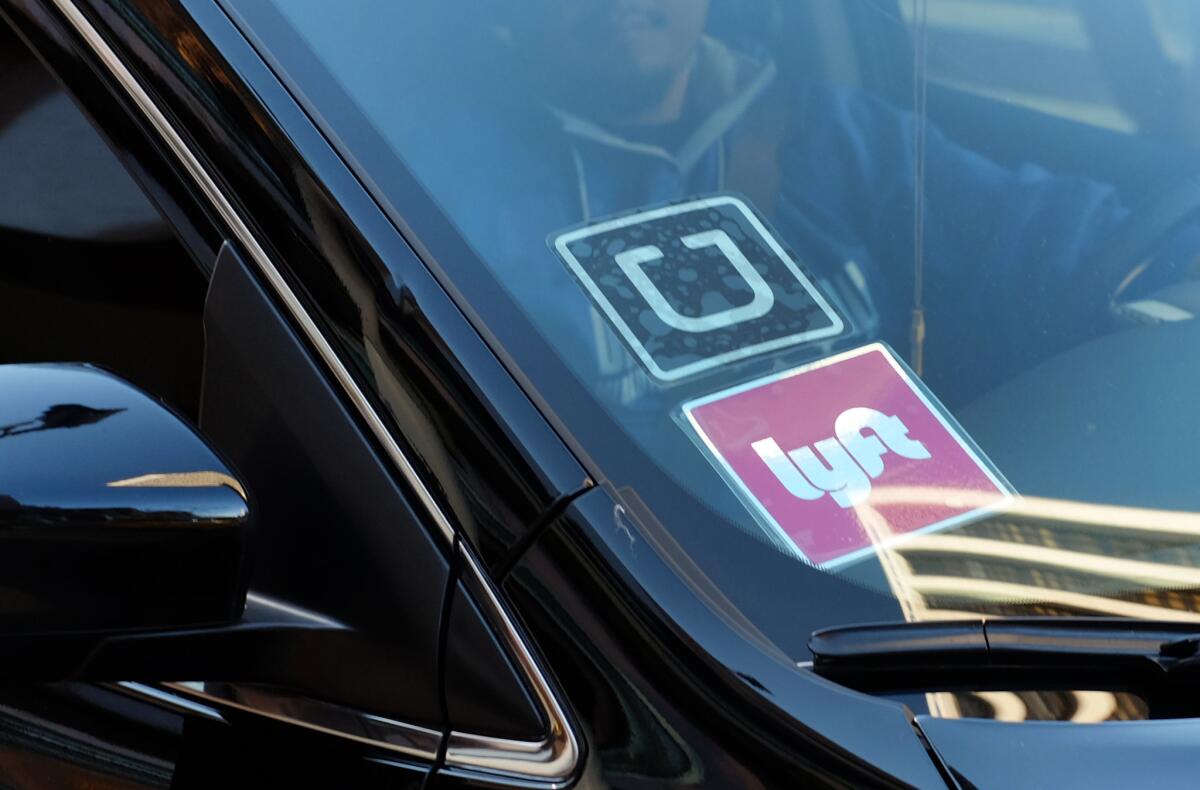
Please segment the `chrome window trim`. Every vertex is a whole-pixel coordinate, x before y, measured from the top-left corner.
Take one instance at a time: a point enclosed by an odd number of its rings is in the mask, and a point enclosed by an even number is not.
[[[147,700],[159,705],[171,708],[183,713],[197,715],[213,721],[225,723],[225,719],[217,709],[179,696],[159,686],[130,681],[120,681],[110,686],[128,695]]]
[[[458,543],[463,568],[479,585],[485,599],[477,602],[488,612],[527,679],[544,713],[548,726],[547,738],[537,742],[511,740],[454,731],[449,736],[445,759],[447,766],[485,771],[514,776],[534,776],[547,779],[552,777],[559,786],[571,778],[579,761],[578,745],[566,715],[545,679],[532,653],[520,638],[517,628],[473,553],[463,541]]]
[[[450,549],[455,546],[455,529],[356,382],[228,198],[128,68],[72,0],[50,0],[131,99],[203,193],[299,327],[404,479],[408,482]],[[523,670],[548,722],[548,736],[542,741],[514,741],[452,731],[447,748],[447,765],[559,788],[571,780],[580,760],[579,741],[547,679],[469,547],[459,543],[464,570],[472,575],[485,594],[481,604],[488,610],[503,639]],[[319,724],[248,708],[256,712],[319,729],[328,729]],[[364,739],[352,732],[329,730],[335,734],[391,748],[388,743]],[[423,729],[410,724],[385,720],[406,731]],[[221,704],[233,703],[205,695],[204,700]]]
[[[226,722],[219,709],[236,709],[343,738],[430,762],[435,761],[442,734],[436,730],[358,711],[350,708],[272,689],[224,683],[183,682],[156,684],[123,681],[108,685],[119,691],[180,713],[198,715],[215,721]],[[258,699],[251,704],[243,699],[244,692],[251,691],[258,692]]]
[[[221,683],[183,682],[166,684],[159,689],[163,693],[175,692],[183,700],[199,699],[216,706],[237,709],[339,737],[357,741],[374,747],[431,762],[435,761],[441,738],[441,731],[359,711],[353,708],[317,700],[275,689],[239,684]],[[252,702],[244,699],[250,692],[256,696]]]

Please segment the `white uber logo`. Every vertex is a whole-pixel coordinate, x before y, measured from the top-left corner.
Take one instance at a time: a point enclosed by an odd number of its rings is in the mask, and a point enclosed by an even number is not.
[[[682,245],[694,251],[714,245],[751,290],[753,298],[748,304],[697,317],[686,316],[675,309],[642,269],[643,264],[663,259],[663,251],[657,245],[647,245],[619,253],[615,257],[615,261],[657,316],[668,326],[690,333],[706,332],[762,317],[772,309],[775,299],[770,286],[754,268],[726,231],[717,229],[690,234],[679,238]]]
[[[847,326],[840,315],[754,212],[736,196],[719,195],[632,214],[567,231],[553,238],[551,244],[619,336],[653,376],[662,381],[673,381],[761,353],[842,334]]]
[[[828,494],[844,509],[861,504],[869,497],[872,487],[871,480],[879,477],[885,469],[884,456],[890,451],[902,457],[915,460],[927,460],[932,456],[923,443],[908,436],[909,430],[899,416],[889,416],[872,408],[856,407],[843,412],[835,419],[834,436],[785,452],[773,438],[769,437],[752,443],[751,447],[790,494],[800,499],[816,501]]]

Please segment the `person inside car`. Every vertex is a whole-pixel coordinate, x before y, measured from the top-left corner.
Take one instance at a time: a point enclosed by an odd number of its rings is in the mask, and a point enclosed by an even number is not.
[[[921,119],[860,91],[783,79],[766,47],[738,48],[709,29],[710,0],[532,0],[495,21],[495,31],[512,64],[477,103],[459,101],[424,147],[409,144],[410,161],[455,216],[465,234],[528,310],[532,304],[548,335],[578,338],[580,372],[607,389],[606,400],[628,406],[648,399],[646,378],[596,311],[554,310],[564,289],[579,290],[562,267],[546,266],[546,238],[558,230],[694,196],[730,192],[745,196],[850,318],[865,341],[882,338],[903,354],[911,349],[916,255],[924,269],[922,296],[927,317],[927,378],[946,402],[961,403],[1016,372],[1103,331],[1114,284],[1092,273],[1087,264],[1129,213],[1113,187],[1026,164],[1011,170],[960,146]],[[1155,266],[1155,280],[1137,283],[1144,291],[1178,276],[1198,245],[1193,231],[1174,240],[1167,265]],[[918,193],[928,220],[913,222]],[[513,84],[528,87],[523,101],[514,97]]]

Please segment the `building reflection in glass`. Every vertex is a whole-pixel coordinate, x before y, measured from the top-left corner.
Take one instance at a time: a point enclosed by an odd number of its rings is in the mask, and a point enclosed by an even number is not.
[[[1067,615],[1140,618],[1200,622],[1200,515],[1031,497],[1015,499],[1004,510],[942,532],[900,536],[893,535],[881,514],[871,506],[859,507],[859,516],[873,539],[889,585],[908,620],[919,621],[989,617]],[[1005,721],[1059,721],[1092,722],[1146,718],[1147,705],[1134,694],[1083,689],[1077,690],[945,692],[926,695],[933,716],[988,718]],[[891,488],[874,492],[871,505],[967,500],[969,496],[943,489]]]

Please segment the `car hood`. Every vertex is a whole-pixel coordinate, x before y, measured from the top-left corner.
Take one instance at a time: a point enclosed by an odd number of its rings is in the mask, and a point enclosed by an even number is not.
[[[1190,719],[1083,724],[1068,722],[1011,722],[947,719],[919,716],[915,720],[945,765],[963,787],[985,788],[1063,788],[1132,787],[1148,785],[1147,778],[1152,776],[1155,786],[1189,786],[1195,782],[1195,745],[1200,739],[1200,720]]]

